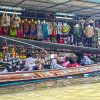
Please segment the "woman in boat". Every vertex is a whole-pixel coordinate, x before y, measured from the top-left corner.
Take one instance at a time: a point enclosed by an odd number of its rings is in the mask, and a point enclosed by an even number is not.
[[[90,65],[95,63],[88,57],[89,56],[82,54],[84,53],[75,53],[78,58],[77,59],[77,63],[78,63],[83,66],[86,65]]]
[[[66,67],[66,68],[73,67],[79,67],[80,65],[76,62],[75,61],[73,58],[69,58],[69,63]]]
[[[66,56],[65,61],[62,65],[64,67],[66,67],[70,62],[69,63],[69,58],[67,57]]]
[[[28,53],[27,58],[25,63],[25,67],[29,69],[27,70],[30,71],[37,70],[38,68],[36,65],[36,59],[31,56],[33,55],[29,54]]]

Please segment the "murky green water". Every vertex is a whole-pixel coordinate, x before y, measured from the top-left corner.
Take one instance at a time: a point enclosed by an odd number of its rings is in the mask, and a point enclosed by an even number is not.
[[[24,92],[9,94],[4,95],[0,95],[0,100],[100,100],[100,83],[95,83],[93,84],[76,85],[67,87],[63,87],[50,89],[41,90],[28,92]]]

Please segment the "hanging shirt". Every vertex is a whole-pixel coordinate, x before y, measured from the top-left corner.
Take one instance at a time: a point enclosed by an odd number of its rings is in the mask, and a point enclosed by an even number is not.
[[[8,26],[4,26],[3,29],[3,33],[4,35],[8,35]]]
[[[38,23],[37,26],[37,33],[38,39],[43,39],[42,26],[42,25]]]
[[[77,37],[81,37],[82,35],[82,30],[81,26],[76,27],[75,25],[74,30],[74,35]]]
[[[24,37],[23,24],[20,24],[18,28],[17,35],[19,37]]]
[[[35,23],[33,21],[30,25],[30,34],[33,35],[37,35],[37,28]]]
[[[57,36],[56,35],[56,27],[53,27],[52,36],[53,37]]]
[[[71,28],[69,25],[64,26],[63,24],[62,29],[62,33],[64,34],[68,34],[70,32]]]
[[[17,34],[17,29],[15,27],[11,27],[10,30],[10,35],[12,36],[16,36]]]
[[[42,26],[42,31],[44,38],[47,38],[48,36],[48,25],[45,23],[43,23]]]
[[[90,27],[86,27],[84,32],[87,37],[93,37],[94,33],[94,29],[91,25]]]
[[[48,22],[48,35],[52,35],[53,27],[52,22]]]
[[[24,34],[26,35],[30,35],[30,29],[29,24],[26,20],[24,23]]]
[[[62,22],[58,22],[57,25],[56,35],[57,34],[63,35],[62,34]]]
[[[0,35],[3,35],[3,31],[1,26],[0,29]]]

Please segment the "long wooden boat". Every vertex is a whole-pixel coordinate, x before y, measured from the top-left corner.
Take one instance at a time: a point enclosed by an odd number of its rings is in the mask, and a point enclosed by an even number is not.
[[[0,73],[0,94],[5,93],[15,92],[29,90],[35,90],[44,88],[53,87],[63,86],[70,85],[74,85],[82,83],[89,83],[96,82],[100,82],[100,64],[97,64],[93,65],[80,67],[74,68],[76,67],[65,69],[56,69],[42,70],[30,72],[25,72],[7,73]],[[28,40],[24,39],[17,39],[13,38],[5,37],[0,36],[0,42],[2,42],[2,40],[7,39],[7,41],[11,42],[12,44],[12,41],[17,43],[20,44],[32,46],[37,46],[44,49],[49,48],[56,49],[56,50],[60,48],[61,50],[64,49],[68,50],[68,49],[73,51],[71,52],[78,52],[83,51],[81,52],[89,53],[100,54],[100,48],[95,48],[81,47],[66,45],[61,45],[48,43],[33,41]]]
[[[7,92],[9,93],[11,91],[28,90],[35,90],[44,88],[53,87],[69,85],[74,85],[82,83],[89,83],[96,82],[100,82],[100,76],[99,78],[100,72],[100,64],[95,64],[97,65],[86,66],[80,67],[74,68],[76,67],[65,69],[58,69],[46,70],[42,70],[30,72],[24,72],[8,73],[1,73],[0,76],[0,93],[4,93]]]

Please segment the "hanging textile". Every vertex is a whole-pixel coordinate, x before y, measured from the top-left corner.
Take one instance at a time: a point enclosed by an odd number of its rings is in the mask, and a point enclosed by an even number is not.
[[[17,35],[19,38],[23,38],[24,36],[23,25],[23,21],[21,20],[19,24],[18,30],[17,31]]]
[[[71,28],[68,24],[66,25],[63,24],[62,29],[62,33],[64,34],[68,34],[70,32]]]
[[[94,30],[93,26],[88,25],[85,29],[84,32],[87,38],[88,37],[93,37],[94,34]]]
[[[38,21],[37,26],[37,38],[39,39],[43,39],[42,26],[40,21]]]
[[[43,21],[42,28],[42,32],[45,40],[48,36],[48,25],[44,22]]]
[[[30,34],[32,37],[33,35],[35,39],[37,36],[37,29],[36,25],[34,21],[31,21],[30,26]]]
[[[52,22],[48,22],[48,35],[52,35],[53,25],[53,23]]]
[[[5,12],[1,18],[1,26],[6,27],[6,26],[10,26],[10,16],[8,16]]]
[[[55,27],[57,27],[56,32],[57,36],[58,34],[61,35],[62,35],[62,22],[57,22],[57,26]]]
[[[25,37],[30,36],[30,30],[29,21],[28,23],[27,18],[24,22],[24,31]]]
[[[12,27],[11,25],[10,30],[10,36],[16,37],[17,35],[17,28],[16,27]]]
[[[74,35],[77,37],[81,37],[82,35],[82,30],[81,26],[76,27],[75,25],[74,30]]]
[[[0,20],[0,35],[3,35],[3,32],[1,24],[1,18]]]
[[[11,18],[11,26],[14,27],[19,27],[20,20],[20,16],[19,18],[15,13]]]

